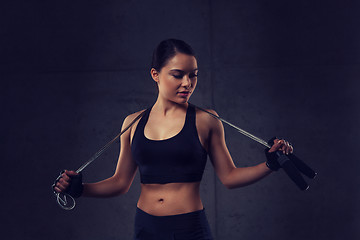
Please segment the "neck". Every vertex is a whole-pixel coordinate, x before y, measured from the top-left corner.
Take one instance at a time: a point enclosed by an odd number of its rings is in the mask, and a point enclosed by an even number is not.
[[[166,99],[166,100],[158,96],[157,100],[154,105],[152,109],[158,112],[165,116],[168,114],[170,114],[180,109],[187,109],[188,104],[187,102],[181,103],[179,103],[172,101]]]

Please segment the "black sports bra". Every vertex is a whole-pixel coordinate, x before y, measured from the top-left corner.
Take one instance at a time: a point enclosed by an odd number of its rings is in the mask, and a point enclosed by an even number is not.
[[[185,122],[181,131],[176,135],[170,138],[163,140],[151,140],[145,137],[144,130],[146,124],[152,107],[146,110],[143,116],[140,120],[134,134],[131,147],[132,155],[135,161],[139,167],[141,182],[146,184],[155,183],[163,184],[177,182],[194,182],[201,181],[207,158],[207,153],[201,144],[198,135],[196,127],[196,112],[194,107],[189,104],[187,110]]]

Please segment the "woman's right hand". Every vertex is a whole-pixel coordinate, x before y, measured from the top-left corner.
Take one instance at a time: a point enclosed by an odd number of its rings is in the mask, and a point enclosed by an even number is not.
[[[73,171],[64,170],[60,177],[56,182],[54,188],[54,190],[58,193],[65,193],[69,194],[74,197],[80,197],[82,193],[83,189],[82,180],[82,175],[81,173],[77,173]]]

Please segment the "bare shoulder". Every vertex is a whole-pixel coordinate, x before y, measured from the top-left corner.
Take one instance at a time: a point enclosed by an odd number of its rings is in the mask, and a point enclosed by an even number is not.
[[[127,123],[128,123],[132,122],[135,118],[145,111],[147,109],[143,109],[141,110],[128,115],[124,120],[125,125]]]
[[[212,114],[218,117],[219,117],[218,113],[215,110],[211,109],[204,109],[208,112],[206,112],[205,112],[199,109],[196,109],[196,116],[200,124],[206,126],[210,129],[209,130],[216,128],[221,127],[221,122],[213,116],[211,115]]]
[[[122,128],[126,127],[127,126],[135,120],[137,116],[138,116],[146,110],[147,109],[143,109],[141,110],[136,112],[129,115],[125,118],[123,122],[123,126]]]

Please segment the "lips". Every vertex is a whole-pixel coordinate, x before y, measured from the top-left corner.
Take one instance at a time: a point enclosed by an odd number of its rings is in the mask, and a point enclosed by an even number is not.
[[[192,92],[188,91],[181,91],[183,92],[179,92],[177,93],[181,96],[185,96],[186,97],[187,96]]]

